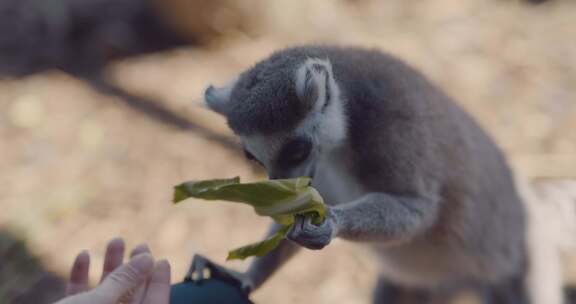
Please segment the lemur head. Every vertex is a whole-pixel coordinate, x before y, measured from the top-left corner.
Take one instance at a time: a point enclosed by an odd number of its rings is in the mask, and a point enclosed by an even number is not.
[[[317,162],[345,140],[346,132],[346,122],[343,103],[339,88],[334,76],[331,63],[328,59],[276,54],[247,71],[221,88],[208,87],[205,92],[205,101],[209,108],[225,116],[231,129],[241,138],[247,158],[254,160],[265,167],[271,179],[305,176],[313,177]]]

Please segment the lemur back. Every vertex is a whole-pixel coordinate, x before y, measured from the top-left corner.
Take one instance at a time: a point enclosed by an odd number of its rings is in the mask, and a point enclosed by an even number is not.
[[[476,122],[447,96],[417,72],[399,60],[379,52],[354,49],[319,49],[330,59],[345,102],[349,125],[347,167],[365,191],[377,191],[406,196],[439,196],[441,207],[437,222],[423,237],[401,246],[376,246],[385,257],[387,268],[398,269],[402,278],[412,275],[419,281],[438,282],[442,274],[437,272],[436,280],[424,280],[423,268],[452,268],[457,280],[467,277],[461,273],[467,271],[479,278],[495,281],[519,271],[525,266],[525,211],[516,191],[510,170],[501,151]]]

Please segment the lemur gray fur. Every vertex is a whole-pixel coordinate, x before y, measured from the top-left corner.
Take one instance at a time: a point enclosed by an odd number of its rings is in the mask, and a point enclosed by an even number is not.
[[[319,227],[300,217],[284,242],[273,252],[254,261],[246,274],[229,271],[199,256],[193,264],[193,270],[211,267],[236,278],[249,290],[257,289],[287,260],[301,248],[320,249],[328,245],[333,238],[340,238],[368,246],[378,255],[381,269],[373,303],[443,303],[456,288],[472,288],[481,291],[485,303],[529,303],[523,283],[527,267],[525,210],[515,188],[511,171],[502,152],[474,119],[420,73],[395,57],[376,50],[322,46],[302,46],[278,51],[221,88],[209,87],[204,94],[208,107],[225,116],[230,127],[241,139],[248,158],[256,160],[267,170],[270,178],[313,177],[312,185],[321,193],[329,207],[327,219]]]

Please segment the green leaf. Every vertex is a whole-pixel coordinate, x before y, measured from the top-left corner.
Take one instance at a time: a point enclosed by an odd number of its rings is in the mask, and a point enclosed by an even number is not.
[[[263,256],[278,246],[281,241],[285,238],[291,226],[291,225],[284,226],[273,235],[269,237],[263,241],[251,244],[229,251],[227,259],[228,260],[238,259],[243,260],[248,257],[252,256],[256,256],[260,257]]]
[[[178,203],[188,198],[192,197],[203,198],[205,191],[217,191],[221,187],[233,184],[237,184],[241,181],[239,177],[235,177],[228,179],[217,179],[194,182],[186,182],[181,184],[174,187],[175,189],[173,199],[173,203]]]
[[[178,203],[191,197],[207,200],[223,200],[251,205],[258,215],[271,217],[284,227],[274,235],[261,242],[245,246],[230,252],[227,259],[243,259],[250,256],[261,256],[274,249],[279,244],[293,224],[296,215],[303,215],[313,217],[313,223],[320,224],[325,218],[326,209],[323,200],[317,191],[310,186],[311,178],[303,177],[291,179],[274,180],[252,183],[241,184],[239,177],[228,179],[218,179],[183,183],[175,186],[173,202]]]

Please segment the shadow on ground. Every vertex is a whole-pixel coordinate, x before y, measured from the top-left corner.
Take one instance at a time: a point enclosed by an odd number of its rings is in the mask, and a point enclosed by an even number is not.
[[[64,280],[47,270],[38,258],[31,253],[24,242],[18,239],[16,236],[5,231],[0,231],[0,303],[21,304],[37,304],[52,303],[63,296],[65,288]]]

